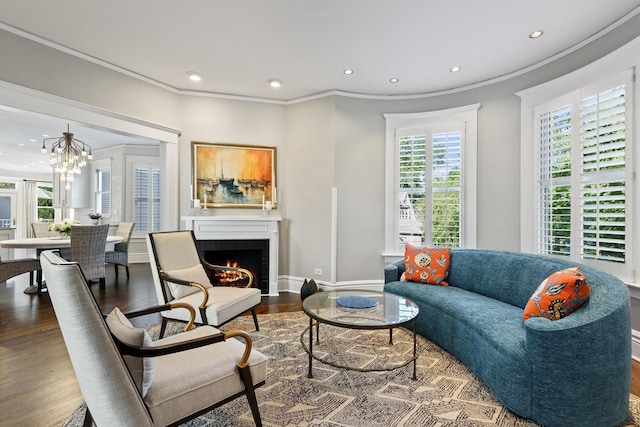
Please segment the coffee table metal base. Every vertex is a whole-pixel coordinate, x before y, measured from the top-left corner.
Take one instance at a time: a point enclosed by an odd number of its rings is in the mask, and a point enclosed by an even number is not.
[[[413,326],[412,330],[413,340],[413,357],[408,360],[404,363],[400,365],[387,368],[374,368],[370,369],[356,368],[344,365],[334,363],[321,359],[313,354],[313,318],[309,317],[309,327],[304,330],[301,335],[300,341],[304,350],[308,355],[309,359],[308,373],[307,378],[313,378],[312,367],[314,357],[318,361],[334,367],[364,372],[387,371],[398,369],[408,365],[413,361],[413,380],[417,380],[417,364],[418,352],[416,336],[416,320],[412,320]],[[374,328],[370,327],[360,329],[389,329],[389,345],[393,345],[393,329],[399,326],[386,326],[379,328]],[[316,341],[319,345],[319,327],[321,322],[316,320]],[[307,347],[304,342],[304,335],[309,330],[309,343]],[[344,327],[348,329],[359,329],[352,326]]]

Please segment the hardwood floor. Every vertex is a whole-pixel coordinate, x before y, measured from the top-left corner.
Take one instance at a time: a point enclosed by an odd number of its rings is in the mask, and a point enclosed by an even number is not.
[[[23,291],[28,281],[28,273],[0,284],[0,405],[0,426],[61,426],[64,422],[83,401],[48,295],[25,295]],[[108,312],[116,305],[126,312],[157,305],[149,264],[132,264],[130,268],[131,278],[127,280],[123,270],[116,281],[111,265],[107,268],[106,289],[101,291],[96,283],[91,287],[103,312]],[[258,310],[259,314],[302,310],[298,294],[283,293],[278,297],[263,297],[263,302]],[[157,314],[134,320],[135,325],[145,327],[160,320]]]
[[[28,273],[0,284],[0,415],[0,426],[60,426],[82,402],[82,399],[48,295],[26,295],[22,292],[27,285]],[[107,312],[117,305],[124,311],[137,310],[157,304],[149,264],[135,264],[130,267],[131,277],[128,281],[125,274],[120,274],[117,281],[110,265],[107,271],[106,289],[101,291],[97,285],[92,285],[92,289],[103,312]],[[259,308],[259,314],[302,310],[298,294],[283,293],[277,297],[263,297],[263,303]],[[640,396],[640,363],[633,361],[632,366],[632,393]],[[134,324],[143,327],[159,322],[159,314],[135,320]]]

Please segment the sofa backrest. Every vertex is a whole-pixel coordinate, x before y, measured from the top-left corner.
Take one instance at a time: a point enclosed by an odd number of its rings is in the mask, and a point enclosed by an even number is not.
[[[524,308],[532,294],[543,280],[556,271],[571,267],[580,266],[584,273],[590,286],[602,287],[606,288],[606,292],[598,292],[598,299],[611,292],[625,293],[629,292],[624,283],[610,274],[566,260],[524,253],[471,249],[452,249],[448,281],[450,285],[478,293],[519,307]]]

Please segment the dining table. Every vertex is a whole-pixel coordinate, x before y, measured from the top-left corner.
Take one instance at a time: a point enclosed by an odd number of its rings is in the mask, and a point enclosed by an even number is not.
[[[47,237],[25,238],[2,240],[0,242],[0,247],[11,249],[35,249],[38,257],[42,251],[48,250],[70,248],[71,246],[71,238],[55,236],[57,237]],[[24,293],[29,294],[38,294],[46,291],[42,275],[42,271],[38,269],[37,276],[37,284],[31,284],[25,289]],[[113,250],[115,245],[123,240],[123,236],[109,235],[106,242],[105,251]]]

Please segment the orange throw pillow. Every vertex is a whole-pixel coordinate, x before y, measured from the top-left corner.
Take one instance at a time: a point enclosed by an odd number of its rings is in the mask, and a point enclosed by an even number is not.
[[[405,267],[405,271],[403,274],[404,279],[410,281],[443,286],[449,286],[445,279],[447,279],[450,262],[450,248],[431,248],[406,244],[404,261]]]
[[[551,320],[558,320],[567,316],[580,307],[589,299],[590,292],[590,288],[583,273],[579,267],[575,267],[556,272],[552,274],[541,283],[529,300],[524,310],[523,317],[525,321],[531,317],[542,317]]]

